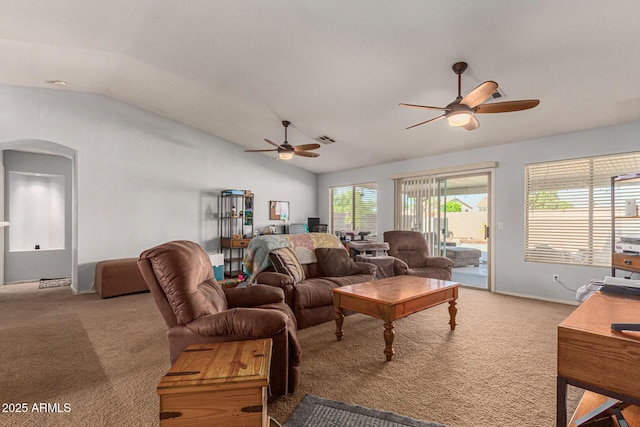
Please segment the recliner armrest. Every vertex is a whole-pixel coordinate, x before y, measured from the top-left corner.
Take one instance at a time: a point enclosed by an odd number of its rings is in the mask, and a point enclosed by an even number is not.
[[[292,277],[286,274],[268,271],[269,272],[262,272],[257,275],[255,281],[257,283],[283,288],[287,286],[293,286],[295,283]]]
[[[253,307],[266,304],[275,303],[280,303],[284,302],[284,293],[282,289],[271,286],[257,284],[240,288],[229,288],[224,290],[228,305],[230,308],[239,307]]]
[[[429,257],[425,259],[425,266],[428,267],[447,269],[451,269],[455,263],[451,259],[444,257],[438,256],[433,257]]]
[[[198,335],[209,336],[243,336],[261,338],[270,337],[278,333],[287,327],[287,314],[278,310],[267,310],[256,308],[234,308],[217,313],[204,316],[194,320],[186,325],[187,328]]]
[[[400,259],[394,257],[394,275],[417,275],[408,265],[407,263]]]

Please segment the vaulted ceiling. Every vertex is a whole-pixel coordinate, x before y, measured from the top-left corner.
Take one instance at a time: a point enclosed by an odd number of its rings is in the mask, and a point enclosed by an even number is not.
[[[320,147],[318,158],[293,157],[292,165],[319,173],[512,142],[632,121],[640,119],[640,3],[636,0],[543,0],[539,1],[485,0],[191,0],[184,2],[171,0],[7,0],[0,2],[0,84],[55,88],[48,81],[65,80],[68,85],[54,89],[102,94],[146,109],[250,149],[271,148],[264,140],[284,141],[283,119],[291,121],[288,138],[292,145],[314,143],[316,137],[327,136],[337,142]],[[445,119],[408,130],[404,129],[441,113],[399,107],[400,102],[445,107],[457,95],[457,79],[450,66],[460,60],[470,65],[462,77],[462,93],[489,79],[498,82],[506,100],[540,98],[540,106],[528,111],[478,116],[480,128],[472,132],[448,126]],[[271,162],[276,155],[245,153]]]

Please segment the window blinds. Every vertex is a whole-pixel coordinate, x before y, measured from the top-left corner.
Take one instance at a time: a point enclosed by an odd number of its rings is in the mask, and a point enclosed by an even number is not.
[[[331,187],[331,203],[332,207],[331,220],[331,228],[332,232],[339,231],[353,231],[357,232],[366,231],[370,231],[370,236],[375,237],[377,229],[377,183],[366,183],[356,185],[336,187]]]
[[[525,261],[602,266],[610,266],[611,254],[611,177],[622,174],[640,172],[640,153],[630,153],[525,165]]]

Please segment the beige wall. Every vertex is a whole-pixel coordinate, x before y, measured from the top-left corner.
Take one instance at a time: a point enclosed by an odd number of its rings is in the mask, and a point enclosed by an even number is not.
[[[467,240],[480,241],[484,242],[484,227],[487,223],[487,212],[448,212],[447,215],[449,232],[453,232],[453,237],[447,240],[458,242],[462,239],[466,241]]]

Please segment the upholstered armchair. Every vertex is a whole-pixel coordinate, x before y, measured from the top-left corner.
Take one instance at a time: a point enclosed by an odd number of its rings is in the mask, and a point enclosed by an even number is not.
[[[383,238],[389,245],[388,255],[394,257],[394,275],[400,275],[405,274],[443,280],[451,280],[452,274],[453,261],[445,257],[437,256],[430,256],[429,248],[426,240],[422,233],[415,231],[404,231],[397,230],[384,232]]]
[[[175,361],[188,345],[217,342],[247,340],[261,338],[272,338],[273,344],[270,377],[270,386],[272,395],[283,395],[294,392],[299,381],[299,369],[301,353],[297,335],[296,320],[288,305],[284,303],[284,295],[281,289],[263,285],[254,285],[246,287],[225,289],[215,280],[209,256],[197,243],[186,241],[172,241],[144,251],[139,257],[138,266],[168,327],[167,335],[171,364]]]

